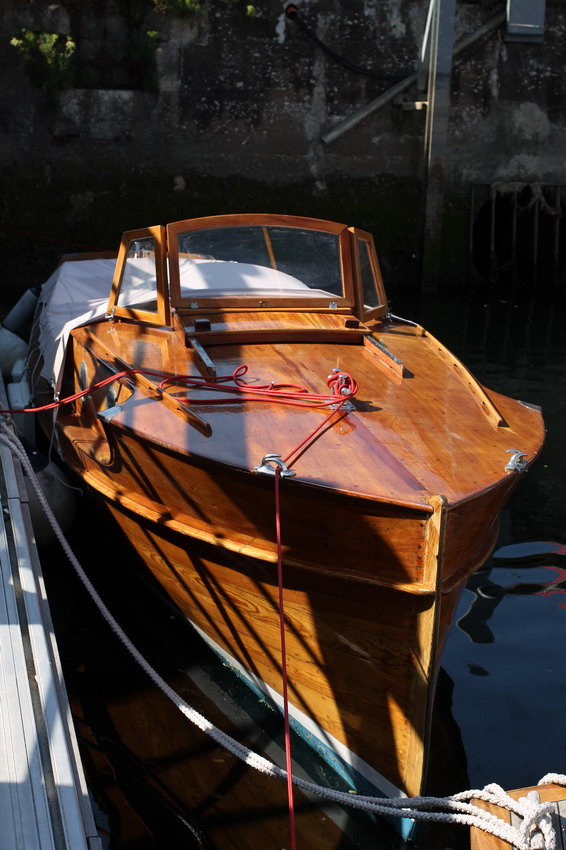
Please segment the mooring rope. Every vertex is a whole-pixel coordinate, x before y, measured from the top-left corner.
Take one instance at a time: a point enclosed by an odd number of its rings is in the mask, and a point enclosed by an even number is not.
[[[481,789],[465,791],[445,798],[422,796],[407,798],[381,798],[334,790],[292,775],[292,781],[295,786],[339,805],[363,810],[378,815],[405,817],[420,821],[457,823],[470,827],[476,827],[501,839],[521,850],[556,850],[556,836],[551,817],[555,803],[539,803],[529,797],[514,801],[498,784],[490,784]],[[139,652],[109,611],[80,564],[64,535],[44,494],[23,446],[3,417],[0,421],[0,441],[18,457],[35,491],[46,516],[65,553],[81,581],[103,616],[121,642],[153,682],[190,721],[228,751],[248,765],[269,776],[286,780],[288,775],[286,771],[234,739],[215,726],[180,697]],[[515,813],[523,819],[518,829],[496,816],[470,803],[473,798],[494,804]],[[566,786],[566,774],[548,773],[539,781],[539,785],[551,783]]]

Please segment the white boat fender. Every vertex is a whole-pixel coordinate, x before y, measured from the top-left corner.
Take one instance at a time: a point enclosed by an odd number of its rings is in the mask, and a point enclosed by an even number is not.
[[[51,461],[42,453],[38,451],[26,441],[22,440],[36,477],[39,482],[41,489],[59,524],[67,532],[71,526],[76,514],[76,490],[60,467]],[[25,480],[30,512],[36,544],[39,549],[56,542],[56,536],[41,504],[32,483],[26,474]]]
[[[32,445],[35,445],[36,425],[36,421],[35,416],[27,413],[16,413],[17,410],[22,410],[31,406],[31,392],[29,384],[25,378],[25,359],[18,359],[15,364],[12,371],[12,376],[13,382],[7,383],[5,388],[8,401],[8,408],[13,411],[12,418],[17,431],[20,435]],[[14,379],[15,375],[21,376]]]
[[[0,325],[0,369],[4,378],[9,378],[11,374],[14,364],[21,358],[25,357],[27,353],[28,347],[25,341],[2,325]]]
[[[23,382],[25,380],[27,360],[27,355],[26,357],[22,357],[15,361],[12,368],[10,378],[10,382],[17,383]],[[23,406],[27,406],[28,399]]]
[[[29,320],[31,319],[35,311],[39,298],[41,287],[38,286],[27,290],[20,298],[17,303],[13,306],[5,317],[2,323],[5,328],[13,333],[18,334]]]

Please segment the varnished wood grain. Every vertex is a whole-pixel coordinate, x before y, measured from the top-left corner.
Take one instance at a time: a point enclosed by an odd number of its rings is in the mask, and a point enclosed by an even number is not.
[[[399,384],[376,367],[375,356],[362,345],[339,346],[336,342],[217,344],[206,347],[221,374],[230,374],[244,357],[254,377],[260,370],[273,381],[299,383],[320,392],[316,379],[347,354],[361,387],[362,405],[342,421],[354,424],[342,434],[331,427],[296,464],[298,479],[282,483],[284,563],[299,572],[288,590],[290,699],[298,708],[412,794],[419,791],[424,773],[438,651],[450,620],[447,615],[467,575],[485,560],[495,539],[488,532],[517,479],[493,468],[493,446],[500,440],[502,467],[508,437],[486,417],[477,396],[423,333],[411,330],[388,346],[399,349],[413,376]],[[72,465],[79,461],[86,480],[104,495],[139,554],[187,616],[242,665],[277,691],[280,687],[274,577],[275,545],[273,482],[252,472],[264,453],[281,447],[272,437],[280,432],[290,448],[321,419],[321,412],[260,405],[251,409],[236,400],[226,408],[212,402],[198,409],[211,427],[211,438],[188,429],[183,420],[159,404],[152,379],[141,382],[105,427],[90,413],[94,442],[105,436],[115,461],[104,465],[93,448],[86,452],[84,434],[73,430],[97,397],[59,422],[76,446],[65,458]],[[75,362],[86,362],[95,380],[108,367],[121,369],[127,362],[173,375],[191,373],[195,354],[181,345],[178,333],[126,324],[101,324],[74,332]],[[384,611],[387,592],[395,617],[357,625],[359,598],[348,605],[349,578],[375,585],[374,611]],[[437,382],[456,419],[439,415],[438,434],[425,410]],[[453,458],[446,453],[457,427],[477,451]],[[319,599],[338,597],[349,613],[340,623],[319,606]],[[328,588],[314,597],[300,589],[309,570]],[[267,571],[260,581],[244,578],[257,557]],[[326,316],[310,317],[307,325],[324,328]],[[285,315],[277,314],[275,332],[285,327]],[[508,403],[517,423],[523,410]],[[431,506],[432,486],[443,499]],[[374,718],[370,732],[364,721],[366,714]],[[380,402],[365,409],[368,397]],[[240,314],[236,322],[252,322]],[[485,450],[477,437],[484,433]]]
[[[375,358],[361,346],[306,345],[211,346],[206,350],[216,365],[218,374],[230,374],[242,363],[247,363],[251,380],[301,383],[314,392],[324,392],[326,377],[334,364],[342,368],[347,354],[348,368],[360,384],[356,412],[345,420],[342,432],[332,428],[303,455],[295,467],[298,475],[321,485],[320,471],[339,474],[327,480],[327,486],[407,504],[424,505],[427,493],[446,494],[450,504],[473,496],[506,477],[507,450],[516,446],[531,457],[537,453],[543,434],[538,413],[517,403],[496,398],[510,427],[493,428],[464,381],[439,359],[426,340],[412,335],[404,341],[401,358],[415,376],[399,386],[375,367]],[[290,413],[272,405],[243,406],[237,405],[197,407],[214,431],[215,440],[199,440],[196,433],[190,445],[181,421],[175,425],[162,415],[157,419],[159,436],[169,431],[171,445],[232,465],[250,468],[258,463],[265,452],[278,449],[283,455],[299,442],[322,417],[320,412],[295,409]],[[177,374],[197,373],[191,353],[173,346],[174,336],[140,334],[139,329],[108,328],[102,324],[93,328],[91,332],[116,349],[120,360]],[[151,411],[135,409],[136,427],[151,437]],[[128,422],[129,413],[127,404],[115,424]],[[284,441],[272,439],[277,429],[289,435]],[[338,462],[329,467],[325,459],[331,454]],[[340,463],[340,455],[347,455],[347,463]],[[254,455],[252,441],[258,445]]]
[[[273,335],[282,332],[304,332],[304,338],[308,339],[307,331],[319,331],[323,339],[325,334],[333,334],[339,339],[345,341],[349,335],[358,345],[361,340],[361,332],[368,333],[370,329],[361,324],[356,328],[346,326],[346,320],[351,318],[349,312],[337,315],[335,310],[326,312],[297,310],[263,311],[260,323],[256,312],[248,312],[243,309],[239,300],[240,309],[232,311],[224,309],[220,314],[214,310],[209,311],[206,316],[210,322],[210,330],[199,333],[194,324],[195,320],[202,317],[202,311],[194,311],[188,315],[186,330],[190,333],[197,333],[203,345],[214,335],[214,342],[223,341],[231,341],[233,337],[225,335],[234,332],[243,334],[247,333],[256,334],[261,331],[269,332]]]
[[[106,388],[60,411],[56,426],[64,460],[100,495],[137,554],[181,610],[219,650],[276,693],[281,693],[274,479],[255,472],[265,454],[275,452],[288,460],[297,477],[281,480],[282,549],[290,700],[293,708],[396,785],[414,795],[421,791],[426,771],[434,688],[441,650],[465,579],[486,560],[496,540],[499,513],[520,477],[505,470],[511,448],[524,452],[530,463],[540,451],[544,433],[540,412],[484,388],[446,348],[420,327],[390,320],[373,244],[370,258],[376,279],[378,308],[365,309],[355,239],[370,237],[342,225],[293,217],[227,216],[169,225],[167,249],[174,252],[178,234],[192,228],[246,224],[308,226],[338,235],[345,295],[332,307],[327,299],[228,297],[183,301],[175,262],[171,263],[171,305],[165,304],[165,242],[159,229],[157,243],[161,328],[142,312],[123,311],[122,321],[106,321],[73,330],[68,347],[62,393],[70,395],[83,387],[84,375],[91,385],[128,367],[162,373],[170,378],[164,390],[159,375],[131,375],[115,381],[117,406],[105,419]],[[328,408],[291,407],[264,401],[249,403],[220,389],[187,390],[183,376],[230,376],[243,364],[250,385],[299,385],[314,394],[328,393],[326,381],[334,368],[349,373],[359,386],[351,411],[338,411],[306,448],[296,449],[328,415]],[[120,282],[118,270],[110,303],[116,307]],[[53,419],[44,417],[48,433]]]
[[[360,381],[359,409],[344,418],[345,432],[330,428],[296,463],[297,479],[282,484],[285,569],[300,570],[286,590],[288,601],[290,699],[297,708],[411,794],[419,792],[424,775],[438,650],[449,622],[440,609],[452,611],[464,578],[486,558],[494,538],[487,533],[516,479],[493,466],[494,449],[499,441],[502,468],[509,437],[485,415],[476,393],[424,334],[412,329],[387,345],[400,353],[412,376],[398,384],[376,366],[376,357],[361,344],[280,342],[217,343],[206,347],[220,374],[230,374],[243,360],[262,381],[299,383],[316,392],[335,362],[342,369],[347,352],[349,370]],[[186,615],[242,666],[277,691],[281,688],[273,563],[276,555],[272,482],[252,472],[265,451],[281,449],[277,433],[285,437],[287,450],[300,440],[324,414],[261,404],[251,409],[235,399],[228,407],[208,403],[197,410],[211,427],[211,437],[194,431],[158,400],[153,378],[141,382],[104,427],[95,417],[97,396],[58,421],[76,448],[66,456],[104,496],[139,554]],[[74,332],[74,363],[86,362],[94,380],[110,369],[129,363],[173,375],[191,373],[195,354],[181,344],[179,334],[125,323],[103,323]],[[105,436],[114,461],[105,465],[72,431],[90,409],[93,441]],[[373,584],[374,616],[359,622],[359,599],[349,604],[350,578]],[[326,596],[339,598],[349,614],[339,621],[324,608]],[[312,596],[302,590],[308,570],[327,586]],[[267,571],[260,581],[245,577],[258,554]],[[374,622],[375,612],[384,608],[387,593],[395,621]],[[437,405],[443,398],[453,414],[429,415],[432,394]],[[506,403],[513,415],[506,417],[519,431],[521,408]],[[286,316],[277,313],[271,333],[283,331]],[[324,328],[326,317],[310,317],[306,326]],[[457,458],[449,455],[455,432],[459,432]],[[252,322],[240,313],[236,322]],[[68,366],[75,377],[80,369]]]
[[[285,566],[285,603],[290,700],[294,705],[390,779],[415,793],[420,786],[429,719],[427,697],[436,673],[434,658],[434,596],[402,598],[404,594],[383,588],[365,589],[364,605],[348,580],[313,575],[312,582],[305,582],[297,570]],[[210,546],[187,542],[152,524],[144,523],[110,502],[110,508],[140,556],[185,614],[248,670],[278,692],[281,686],[278,610],[275,570]]]
[[[265,848],[289,848],[289,818],[285,783],[259,773],[216,744],[186,720],[161,693],[133,690],[117,699],[109,699],[105,707],[108,719],[121,741],[121,752],[131,756],[149,788],[154,789],[157,799],[171,800],[173,810],[182,812],[221,850],[248,850],[252,847]],[[299,789],[294,789],[295,821],[297,846],[304,850],[357,850],[361,847],[370,847],[376,842],[375,825],[370,817],[361,818],[351,810],[343,810],[302,794]],[[95,788],[101,774],[105,777],[105,799],[120,806],[120,838],[125,848],[136,848],[143,835],[140,823],[115,785],[112,766],[103,759],[99,748],[105,744],[104,739],[99,743],[81,718],[79,728],[83,741],[83,752],[91,753],[101,773],[92,778]],[[243,730],[220,709],[224,702],[205,696],[187,676],[178,674],[168,680],[172,688],[188,698],[193,706],[220,728],[256,750],[263,735],[248,721]],[[152,835],[146,826],[146,839],[158,844],[165,840],[162,833]],[[382,843],[388,845],[391,839],[386,832]],[[352,835],[350,839],[343,831],[343,827]]]

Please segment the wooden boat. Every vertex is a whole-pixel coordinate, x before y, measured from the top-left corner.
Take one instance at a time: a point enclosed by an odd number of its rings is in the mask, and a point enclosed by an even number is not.
[[[97,492],[145,564],[206,641],[249,684],[281,705],[275,483],[279,483],[290,711],[294,728],[352,789],[381,795],[419,794],[425,781],[433,693],[441,648],[465,579],[487,559],[497,538],[499,511],[542,446],[544,431],[539,409],[483,388],[460,361],[422,327],[390,315],[372,236],[335,222],[274,215],[229,215],[183,221],[124,233],[116,261],[94,257],[64,262],[43,289],[29,364],[36,406],[94,389],[41,420],[66,464]]]

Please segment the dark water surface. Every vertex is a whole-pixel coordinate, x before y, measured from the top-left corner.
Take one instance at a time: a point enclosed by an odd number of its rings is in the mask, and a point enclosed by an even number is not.
[[[468,581],[441,663],[454,682],[453,715],[460,728],[466,754],[470,787],[481,787],[491,781],[510,789],[534,784],[546,773],[566,770],[566,731],[564,720],[566,689],[566,340],[563,323],[563,298],[535,295],[530,298],[484,301],[476,299],[462,309],[449,301],[423,310],[422,323],[445,342],[487,387],[542,407],[548,436],[539,460],[524,477],[502,516],[499,541],[492,559]]]
[[[566,771],[564,708],[566,701],[566,463],[563,449],[566,418],[566,345],[562,301],[548,294],[543,298],[497,300],[439,297],[423,299],[418,307],[404,309],[402,314],[423,324],[464,361],[487,387],[542,407],[549,435],[541,458],[524,477],[503,517],[496,555],[471,579],[465,591],[442,660],[443,671],[432,758],[432,790],[446,794],[496,781],[508,789],[536,783],[545,773]],[[271,803],[269,786],[234,765],[210,796],[192,806],[190,790],[208,765],[223,765],[226,756],[201,733],[196,733],[129,658],[78,584],[63,555],[54,547],[45,559],[48,587],[79,738],[106,846],[114,848],[223,847],[222,827],[231,833],[248,818],[286,818],[284,807]],[[122,545],[107,529],[101,516],[85,500],[72,535],[74,548],[100,592],[125,629],[160,672],[195,706],[218,714],[213,695],[203,700],[197,685],[211,658],[199,642],[190,643],[185,623],[129,570]],[[421,839],[420,847],[466,847],[467,831],[459,826],[453,834],[434,833]],[[394,846],[387,838],[368,841],[340,842],[340,848]],[[218,819],[211,814],[216,799],[234,794],[234,804]]]

